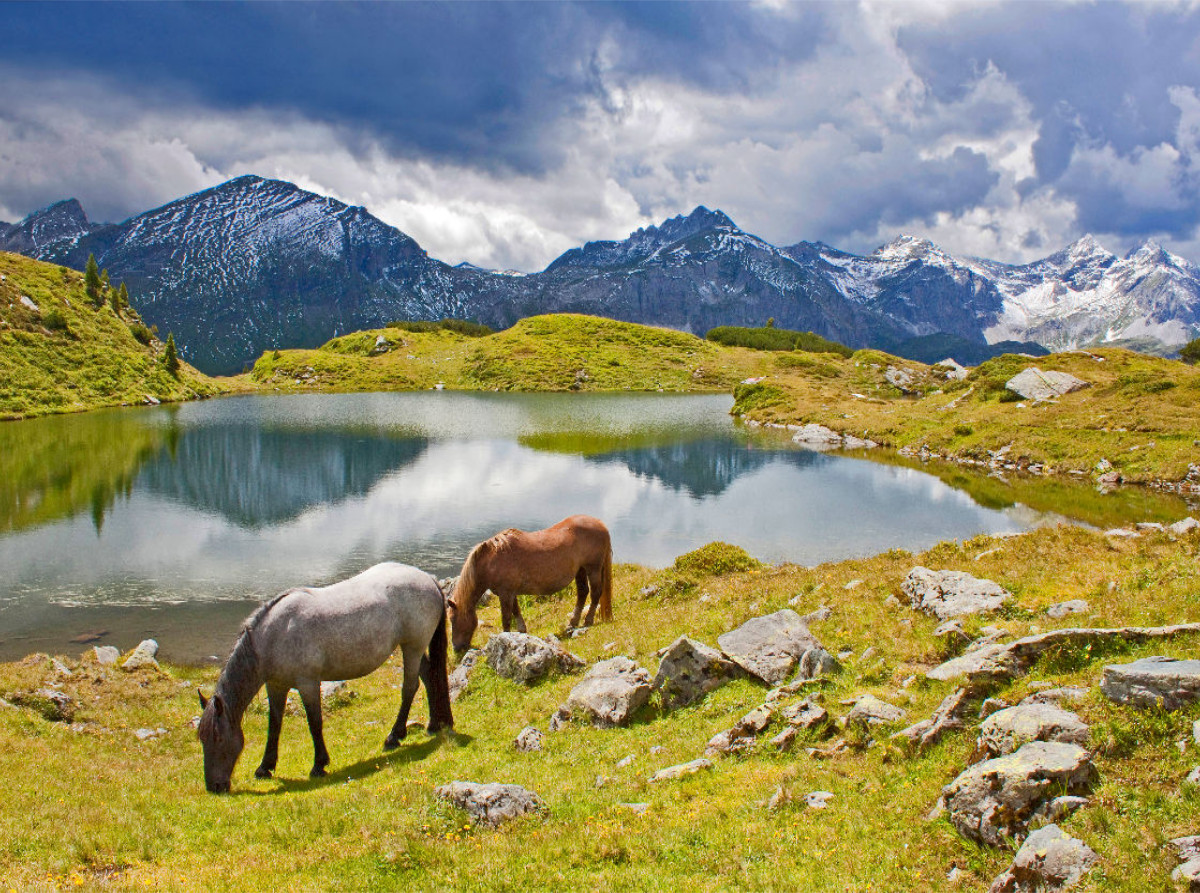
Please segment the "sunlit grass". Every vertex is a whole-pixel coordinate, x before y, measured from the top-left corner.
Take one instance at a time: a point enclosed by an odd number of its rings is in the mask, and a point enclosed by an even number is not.
[[[518,753],[511,742],[528,723],[543,728],[576,679],[558,676],[528,689],[496,676],[482,664],[455,708],[457,734],[433,737],[417,731],[394,753],[381,745],[399,704],[396,660],[352,686],[358,696],[326,712],[326,736],[334,760],[328,779],[310,780],[311,744],[301,715],[286,716],[276,779],[252,777],[265,739],[266,713],[261,702],[246,714],[247,746],[228,797],[203,792],[200,747],[189,722],[198,711],[195,686],[211,691],[215,670],[180,668],[131,676],[84,663],[61,686],[81,703],[77,731],[18,708],[0,708],[0,874],[13,889],[115,889],[480,890],[779,890],[941,890],[952,865],[965,872],[964,889],[983,889],[1010,857],[963,841],[944,819],[925,820],[941,788],[966,765],[975,730],[950,736],[922,757],[908,758],[889,745],[859,748],[827,761],[808,757],[803,740],[789,753],[776,753],[763,742],[745,756],[717,759],[714,769],[677,782],[649,784],[653,771],[700,756],[708,739],[764,700],[765,688],[746,680],[733,682],[694,705],[665,715],[651,706],[628,728],[604,731],[577,725],[549,736],[544,752]],[[932,635],[936,620],[887,602],[913,564],[960,569],[997,580],[1017,595],[1011,610],[969,624],[995,623],[1015,635],[1077,623],[1100,626],[1200,620],[1196,565],[1200,538],[1152,534],[1131,542],[1065,526],[1017,536],[942,543],[920,556],[901,551],[807,568],[787,565],[711,575],[729,562],[684,561],[684,568],[616,567],[615,619],[566,644],[589,662],[624,653],[654,672],[657,651],[683,632],[708,643],[750,617],[792,605],[803,614],[825,603],[834,613],[811,628],[830,650],[854,649],[823,699],[832,713],[844,716],[843,699],[868,691],[906,709],[908,722],[928,716],[951,686],[923,682],[922,672],[941,658]],[[1064,823],[1100,853],[1103,861],[1082,889],[1134,891],[1164,887],[1172,865],[1160,842],[1194,830],[1197,798],[1179,785],[1198,755],[1178,748],[1200,710],[1141,714],[1109,704],[1094,690],[1077,708],[1091,725],[1101,780],[1094,805]],[[456,779],[521,783],[545,799],[550,813],[486,832],[434,797],[434,786]],[[1195,654],[1195,639],[1098,655],[1050,658],[994,694],[1013,704],[1040,682],[1096,685],[1104,663],[1156,653]],[[560,632],[570,605],[561,597],[527,600],[524,611],[532,633]],[[44,662],[0,665],[0,697],[43,684],[50,671]],[[1045,606],[1079,596],[1091,602],[1092,614],[1060,621],[1046,619]],[[826,810],[805,809],[802,797],[815,789],[835,794]],[[495,604],[483,609],[480,641],[496,629],[499,620]],[[763,805],[781,785],[793,799],[775,812]],[[137,742],[136,728],[167,728],[162,738]],[[626,804],[649,804],[641,816]],[[668,585],[686,574],[690,586]]]

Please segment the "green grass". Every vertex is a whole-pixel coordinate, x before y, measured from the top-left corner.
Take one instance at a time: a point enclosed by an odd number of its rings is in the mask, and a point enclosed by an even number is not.
[[[753,328],[730,326],[720,326],[709,330],[706,334],[706,339],[726,346],[738,346],[759,350],[782,351],[799,351],[819,353],[831,353],[846,357],[851,356],[855,351],[839,343],[824,338],[812,332],[805,332],[776,328],[772,326]]]
[[[858,350],[852,357],[779,355],[772,372],[758,383],[736,389],[734,412],[764,423],[783,424],[817,423],[898,449],[925,450],[959,461],[987,463],[997,451],[1006,450],[1004,461],[1023,468],[1039,464],[1045,473],[1083,472],[1089,476],[1103,458],[1128,482],[1182,481],[1197,458],[1196,444],[1200,439],[1200,370],[1183,363],[1111,348],[1035,358],[1007,355],[982,363],[962,381],[949,381],[940,369],[871,350]],[[1003,388],[1006,381],[1029,366],[1066,372],[1090,383],[1090,387],[1044,403],[1022,401]],[[888,369],[905,371],[911,379],[904,392],[887,380]]]
[[[167,372],[161,358],[163,344],[151,336],[133,309],[115,313],[107,302],[97,309],[84,292],[83,277],[79,272],[0,251],[0,369],[0,419],[19,418],[111,406],[180,401],[222,393],[222,385],[184,364],[176,377]]]
[[[194,687],[211,688],[216,670],[179,668],[130,676],[84,663],[61,686],[82,703],[75,731],[24,708],[0,708],[0,874],[11,888],[391,890],[669,890],[942,890],[952,865],[966,872],[963,889],[983,889],[1011,856],[964,842],[944,819],[924,820],[943,786],[966,765],[978,721],[916,758],[888,746],[860,747],[828,760],[812,759],[802,748],[779,755],[762,742],[746,755],[719,759],[711,771],[680,781],[651,785],[654,770],[700,756],[707,740],[763,700],[765,688],[742,679],[691,706],[666,715],[649,706],[628,729],[601,730],[575,725],[549,736],[544,752],[517,753],[512,739],[528,723],[542,728],[577,679],[561,676],[525,689],[480,667],[455,707],[457,735],[432,739],[419,732],[392,754],[380,749],[399,699],[396,661],[353,685],[359,696],[327,712],[325,730],[334,760],[328,779],[308,780],[311,749],[301,716],[286,717],[277,779],[261,781],[251,775],[263,747],[266,719],[262,698],[246,716],[247,746],[228,797],[203,792],[200,747],[188,722],[198,711]],[[844,699],[867,691],[905,708],[910,722],[929,715],[950,686],[906,681],[940,660],[932,633],[938,621],[886,602],[913,565],[961,569],[996,580],[1016,594],[1014,608],[988,620],[1017,635],[1072,623],[1045,619],[1045,606],[1079,596],[1092,602],[1091,626],[1200,621],[1200,538],[1151,535],[1129,542],[1066,526],[1013,537],[943,543],[918,556],[901,551],[809,568],[788,565],[728,571],[739,551],[717,544],[680,558],[695,585],[683,593],[658,584],[681,572],[617,565],[613,621],[568,644],[589,662],[624,653],[654,672],[657,651],[683,632],[708,643],[750,617],[793,605],[801,614],[825,603],[834,613],[811,627],[827,648],[855,650],[823,697],[832,714],[845,715]],[[1094,690],[1077,708],[1091,726],[1100,776],[1094,803],[1063,823],[1101,855],[1102,862],[1079,889],[1113,891],[1167,889],[1172,862],[1160,843],[1194,829],[1199,798],[1179,785],[1198,755],[1178,750],[1200,708],[1144,714],[1111,705]],[[491,832],[469,826],[464,815],[434,798],[434,786],[455,779],[519,783],[539,793],[550,813]],[[1195,639],[1114,653],[1050,658],[994,694],[1013,704],[1037,681],[1096,685],[1104,663],[1156,653],[1194,655]],[[525,617],[535,635],[559,630],[570,606],[562,596],[527,601]],[[44,662],[0,665],[0,697],[41,685],[51,672]],[[796,802],[813,789],[834,792],[827,810],[807,810]],[[781,785],[793,802],[772,813],[761,804]],[[483,610],[479,644],[499,623],[494,604]],[[134,729],[167,727],[166,736],[139,744]],[[642,817],[623,804],[649,803]]]
[[[767,366],[768,360],[752,351],[721,347],[685,333],[586,316],[565,314],[527,318],[504,332],[486,334],[459,326],[406,324],[338,337],[317,349],[267,352],[257,361],[247,380],[256,387],[280,390],[422,390],[440,385],[448,389],[522,391],[665,391],[716,392],[730,390],[737,381]],[[386,351],[375,350],[380,335],[390,344]]]

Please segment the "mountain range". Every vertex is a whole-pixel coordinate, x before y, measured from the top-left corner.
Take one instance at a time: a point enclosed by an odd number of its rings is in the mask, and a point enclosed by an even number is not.
[[[771,317],[779,327],[811,331],[853,347],[871,346],[930,362],[952,355],[968,365],[1005,350],[1040,352],[1117,342],[1166,353],[1200,334],[1200,268],[1150,242],[1120,258],[1088,236],[1041,260],[1023,266],[951,255],[927,240],[904,235],[863,257],[814,241],[779,247],[742,230],[723,212],[700,207],[615,241],[597,241],[569,250],[537,273],[498,272],[432,259],[413,239],[365,211],[278,180],[242,176],[115,224],[93,224],[75,199],[58,202],[14,224],[0,224],[0,249],[80,269],[92,253],[114,281],[124,280],[141,315],[162,332],[172,331],[183,356],[204,372],[236,373],[267,349],[315,346],[336,335],[404,319],[465,318],[502,328],[535,313],[578,312],[696,332],[720,325],[762,326]]]

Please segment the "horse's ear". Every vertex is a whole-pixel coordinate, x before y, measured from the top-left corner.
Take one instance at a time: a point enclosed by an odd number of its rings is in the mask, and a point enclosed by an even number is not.
[[[202,711],[207,708],[208,701],[202,693],[198,687],[197,692]]]
[[[219,717],[224,714],[224,704],[223,700],[219,694],[214,694],[212,701],[214,708],[215,714]]]

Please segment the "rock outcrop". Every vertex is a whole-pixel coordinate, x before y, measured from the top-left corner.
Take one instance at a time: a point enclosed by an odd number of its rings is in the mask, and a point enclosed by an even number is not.
[[[1066,834],[1056,824],[1049,824],[1031,833],[1017,852],[1009,868],[993,882],[987,893],[1056,893],[1074,886],[1099,859],[1098,855],[1083,842]]]
[[[772,686],[780,685],[796,668],[805,652],[822,646],[797,613],[789,609],[784,609],[772,614],[751,619],[736,629],[718,637],[718,644],[725,656],[755,677]]]
[[[625,656],[618,656],[595,664],[574,688],[552,722],[552,730],[568,719],[582,719],[602,728],[626,725],[636,711],[648,702],[651,692],[651,678],[649,672]]]
[[[912,569],[902,584],[902,590],[914,608],[933,615],[942,621],[962,616],[998,611],[1013,596],[993,581],[977,578],[965,572],[948,570],[936,571],[919,566]]]
[[[505,822],[525,815],[547,812],[546,804],[536,794],[518,785],[510,784],[455,781],[435,788],[435,795],[466,811],[475,823],[494,828]]]
[[[693,703],[708,693],[723,685],[740,672],[738,666],[711,647],[681,635],[665,650],[652,686],[659,695],[664,709],[671,710]]]
[[[1129,664],[1105,666],[1100,687],[1105,696],[1115,702],[1141,708],[1160,706],[1168,710],[1180,709],[1200,698],[1200,660],[1176,660],[1168,657],[1154,656],[1135,661]]]

